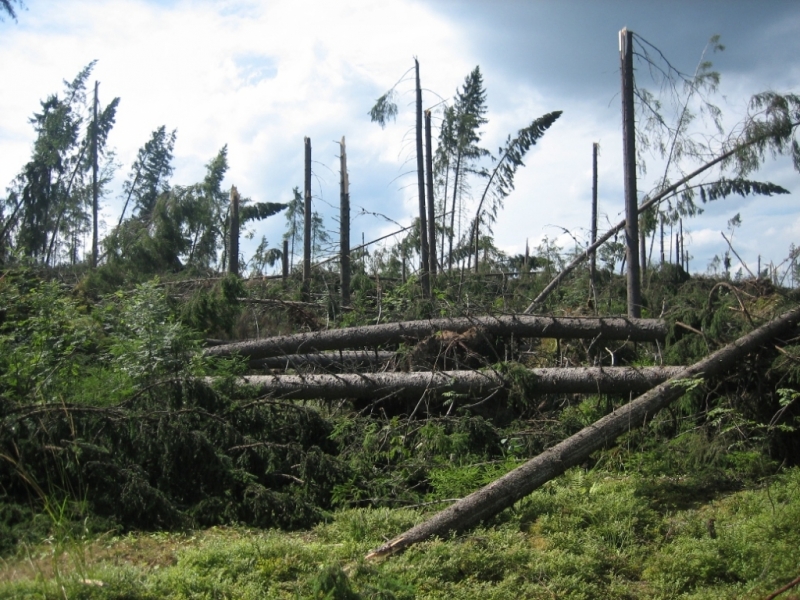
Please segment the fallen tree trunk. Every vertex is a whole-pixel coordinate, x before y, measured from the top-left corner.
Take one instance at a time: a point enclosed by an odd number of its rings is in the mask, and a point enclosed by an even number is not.
[[[585,318],[579,317],[550,317],[526,315],[464,318],[449,318],[402,322],[305,333],[255,340],[245,341],[207,348],[205,354],[211,356],[226,356],[236,354],[252,359],[345,348],[370,347],[413,339],[422,339],[439,331],[450,331],[462,333],[474,328],[487,335],[514,335],[520,337],[541,337],[567,339],[589,338],[618,339],[636,341],[649,341],[662,340],[666,337],[667,325],[663,320],[645,319],[634,319],[623,317]]]
[[[251,360],[248,365],[251,369],[265,368],[276,369],[295,369],[305,367],[332,368],[349,368],[384,365],[396,356],[396,352],[386,351],[362,351],[344,351],[329,353],[303,354],[296,354]]]
[[[243,376],[244,383],[258,388],[261,393],[268,393],[288,399],[337,399],[341,398],[368,399],[390,395],[395,398],[418,399],[425,393],[434,394],[453,392],[470,397],[484,397],[501,388],[506,387],[511,383],[496,371],[434,371],[434,372],[338,374]],[[532,394],[573,393],[620,393],[639,392],[649,389],[681,371],[683,367],[578,367],[574,368],[540,368],[527,370],[534,376],[534,380],[524,390]]]
[[[458,501],[428,520],[414,527],[367,555],[368,560],[392,554],[432,536],[444,536],[453,531],[466,529],[499,513],[547,482],[588,458],[592,453],[633,428],[642,427],[660,410],[685,394],[687,382],[716,375],[735,366],[745,355],[800,322],[800,306],[746,335],[691,366],[682,369],[679,374],[534,458],[483,488]]]

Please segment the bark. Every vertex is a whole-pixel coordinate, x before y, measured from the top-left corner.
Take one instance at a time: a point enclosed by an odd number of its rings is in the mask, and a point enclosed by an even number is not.
[[[91,128],[92,136],[92,219],[93,223],[92,228],[92,245],[90,266],[93,269],[97,267],[98,259],[98,212],[99,208],[98,199],[98,153],[97,140],[98,134],[97,125],[98,91],[99,82],[96,81],[94,89],[93,114],[93,119]]]
[[[223,356],[237,354],[252,359],[320,351],[398,343],[411,339],[421,339],[443,330],[462,333],[474,328],[487,335],[514,335],[518,337],[539,337],[569,339],[591,338],[616,339],[635,341],[649,341],[662,340],[666,337],[667,327],[663,320],[633,319],[622,317],[589,318],[575,317],[551,317],[524,315],[422,320],[296,334],[256,340],[243,341],[207,349],[205,354]]]
[[[342,351],[333,353],[297,354],[259,359],[250,361],[249,368],[253,369],[262,368],[281,369],[309,367],[336,368],[352,368],[383,365],[395,357],[397,353],[389,351],[372,352],[368,351]]]
[[[434,278],[437,273],[437,259],[435,225],[435,215],[434,198],[432,157],[431,110],[425,110],[425,134],[426,156],[425,168],[426,170],[426,183],[428,223],[428,245],[429,273],[431,288],[434,284]]]
[[[445,536],[450,532],[468,528],[499,513],[547,482],[587,459],[592,453],[615,440],[619,436],[635,427],[642,427],[659,411],[684,395],[687,380],[700,380],[718,375],[734,367],[749,353],[800,322],[800,307],[796,307],[778,318],[757,329],[689,367],[684,368],[675,376],[640,396],[633,401],[601,419],[490,484],[459,501],[368,554],[366,558],[371,559],[392,554],[432,536]]]
[[[259,391],[283,398],[300,400],[317,399],[329,400],[342,398],[369,399],[391,396],[396,399],[419,399],[423,394],[438,395],[444,392],[453,392],[473,398],[484,398],[496,391],[507,387],[512,383],[497,371],[435,371],[431,372],[407,372],[251,376],[242,377],[244,383],[256,387]],[[599,393],[618,394],[646,391],[681,371],[683,367],[578,367],[574,368],[541,368],[528,370],[535,378],[534,382],[524,390],[531,395],[581,393]]]
[[[232,186],[230,193],[230,222],[229,259],[228,272],[235,275],[239,275],[239,234],[240,230],[239,215],[239,195],[235,186]]]
[[[340,144],[340,272],[341,294],[341,306],[350,306],[350,285],[351,279],[350,258],[350,213],[349,180],[347,171],[345,138],[343,135]]]
[[[637,198],[634,108],[633,48],[633,33],[624,27],[619,33],[619,43],[621,66],[624,167],[624,180],[626,221],[625,230],[627,265],[627,297],[628,317],[641,317],[641,280],[639,256],[638,202]]]
[[[303,258],[302,295],[304,301],[308,301],[310,297],[311,259],[312,228],[311,223],[312,216],[311,203],[311,143],[310,138],[304,137],[304,239]]]
[[[429,252],[427,232],[427,221],[425,191],[423,142],[423,122],[422,95],[420,79],[419,62],[415,57],[416,87],[416,143],[419,210],[420,262],[420,279],[424,298],[430,298],[429,259]]]

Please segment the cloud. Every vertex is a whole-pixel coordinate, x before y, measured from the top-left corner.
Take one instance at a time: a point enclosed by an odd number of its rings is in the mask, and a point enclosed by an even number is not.
[[[382,214],[404,225],[411,222],[417,210],[412,170],[413,81],[398,83],[399,119],[382,130],[365,114],[376,98],[397,82],[419,57],[426,107],[450,98],[476,64],[481,66],[488,94],[489,121],[482,143],[493,151],[535,118],[556,109],[565,112],[529,154],[494,228],[497,245],[511,252],[521,252],[528,237],[533,248],[545,236],[572,244],[559,227],[584,240],[587,236],[591,193],[591,143],[600,142],[599,179],[601,230],[622,218],[621,134],[619,130],[617,29],[627,24],[658,45],[680,67],[691,71],[709,34],[720,32],[729,49],[714,58],[722,67],[727,106],[740,114],[750,93],[772,86],[791,86],[797,81],[799,47],[792,25],[800,14],[793,3],[775,1],[770,12],[740,1],[733,12],[696,5],[670,6],[569,1],[558,3],[421,2],[405,0],[277,1],[205,0],[71,0],[60,3],[30,0],[18,23],[2,23],[4,42],[0,50],[0,77],[6,84],[0,92],[0,182],[9,183],[30,155],[33,133],[27,120],[44,99],[91,60],[100,59],[92,76],[100,81],[101,102],[122,98],[111,140],[121,165],[105,210],[112,220],[122,207],[117,195],[139,148],[160,125],[178,129],[173,183],[190,184],[203,177],[205,164],[227,143],[230,169],[224,185],[236,184],[243,194],[262,201],[289,201],[292,188],[302,184],[304,135],[312,138],[315,206],[335,231],[338,193],[338,141],[346,135],[354,217],[352,239],[377,236],[393,227],[380,217],[357,215],[360,209]],[[705,214],[684,224],[697,257],[720,251],[699,232],[720,230],[735,212],[742,212],[743,225],[736,235],[749,262],[753,252],[784,252],[798,232],[779,221],[774,234],[763,240],[768,223],[797,213],[792,199],[730,199],[706,206]],[[759,177],[797,190],[797,175],[784,163],[770,164]],[[281,216],[257,224],[256,240],[263,234],[276,246],[284,228]],[[642,180],[642,192],[652,185],[653,178]]]

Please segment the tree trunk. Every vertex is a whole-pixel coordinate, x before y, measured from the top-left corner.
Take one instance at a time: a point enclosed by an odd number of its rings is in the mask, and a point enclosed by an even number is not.
[[[350,283],[351,279],[350,264],[350,216],[349,181],[347,171],[345,137],[343,136],[340,143],[340,267],[341,301],[342,306],[350,306]]]
[[[282,264],[282,278],[285,282],[287,278],[289,270],[289,245],[288,240],[284,239],[283,241]]]
[[[230,193],[230,202],[229,253],[229,261],[228,272],[235,275],[239,275],[239,195],[236,187],[232,185]]]
[[[303,301],[309,301],[310,297],[311,259],[312,226],[311,221],[312,217],[311,204],[311,143],[310,138],[306,137],[304,139],[304,237],[302,291]]]
[[[631,319],[622,317],[596,318],[565,317],[561,318],[523,315],[508,316],[420,320],[296,334],[263,339],[243,341],[206,349],[206,355],[226,356],[236,354],[252,359],[328,350],[396,343],[413,339],[421,339],[441,331],[450,331],[462,333],[474,328],[486,335],[514,335],[518,337],[541,337],[565,339],[593,338],[599,336],[604,339],[620,339],[634,341],[649,341],[662,340],[666,337],[667,327],[663,320]]]
[[[453,504],[430,519],[412,528],[367,555],[368,560],[392,554],[433,536],[446,536],[452,531],[467,529],[499,513],[547,482],[587,459],[591,454],[635,427],[642,427],[659,411],[685,394],[687,381],[712,377],[734,367],[749,353],[800,321],[800,308],[795,308],[691,366],[681,369],[677,375],[640,396],[633,401],[601,419],[490,484]]]
[[[419,399],[424,394],[435,395],[450,392],[478,399],[485,397],[511,384],[497,371],[435,371],[431,372],[401,372],[244,376],[240,381],[257,388],[259,393],[271,394],[286,399],[317,399],[330,400],[343,398],[362,399],[375,399],[389,395],[397,399]],[[528,370],[535,378],[535,383],[525,391],[532,394],[560,394],[575,393],[598,394],[622,394],[645,391],[682,371],[682,367],[579,367],[575,368],[539,368]]]
[[[636,162],[634,108],[633,51],[633,33],[625,28],[619,32],[619,44],[621,64],[624,168],[624,180],[626,219],[625,232],[627,265],[627,297],[628,317],[641,317],[641,283],[639,257],[638,206],[636,179]]]
[[[420,280],[424,298],[430,298],[429,262],[429,252],[427,232],[427,220],[425,194],[424,159],[423,150],[423,124],[422,95],[418,60],[415,57],[416,89],[416,145],[419,206],[420,266]]]
[[[248,365],[250,369],[266,368],[273,369],[295,369],[305,367],[313,367],[351,369],[360,367],[383,366],[396,356],[396,352],[386,351],[361,351],[343,351],[327,353],[305,354],[297,354],[253,360]]]
[[[597,224],[598,180],[597,167],[598,143],[593,143],[592,162],[592,193],[591,230],[591,245],[595,244],[597,237]],[[590,258],[590,283],[594,294],[596,282],[596,251],[592,251]],[[527,241],[526,243],[526,258],[527,256]]]
[[[93,224],[92,233],[92,244],[90,265],[92,269],[97,268],[98,258],[98,214],[99,210],[98,191],[98,151],[97,142],[98,135],[97,120],[98,98],[98,90],[99,82],[95,81],[94,93],[92,131],[92,220]]]
[[[426,172],[427,179],[426,184],[427,197],[428,229],[429,276],[431,287],[435,284],[433,280],[437,272],[437,252],[435,228],[435,213],[432,160],[433,159],[432,150],[431,115],[430,110],[425,110],[425,117]]]
[[[455,222],[456,206],[458,195],[458,190],[460,171],[461,167],[460,167],[462,158],[460,148],[456,160],[456,164],[454,172],[454,181],[450,223],[448,260],[448,269],[452,271],[453,265],[453,244],[455,233]]]

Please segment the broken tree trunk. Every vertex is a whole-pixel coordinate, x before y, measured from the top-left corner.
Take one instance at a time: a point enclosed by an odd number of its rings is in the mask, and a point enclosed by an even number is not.
[[[386,351],[365,351],[344,351],[329,353],[305,354],[296,354],[253,360],[249,362],[249,368],[292,369],[307,367],[332,368],[351,368],[369,366],[383,366],[396,356],[396,352]]]
[[[362,399],[377,399],[388,395],[398,399],[419,399],[426,393],[433,395],[451,392],[474,398],[483,398],[509,385],[509,381],[496,371],[434,371],[430,372],[406,372],[249,376],[242,377],[245,384],[256,387],[259,392],[287,399],[305,400],[310,399],[330,400],[343,398]],[[573,368],[540,368],[528,370],[536,379],[525,391],[531,394],[580,393],[627,393],[647,390],[680,372],[683,367],[577,367]]]
[[[629,430],[643,426],[660,410],[685,394],[687,382],[717,375],[733,367],[748,353],[800,322],[800,307],[796,307],[691,366],[682,369],[677,375],[553,447],[483,488],[458,501],[428,520],[403,533],[367,555],[368,560],[392,554],[433,536],[444,536],[453,531],[466,529],[499,513],[547,482],[587,459],[591,454]]]
[[[421,339],[441,331],[450,331],[462,333],[474,328],[487,335],[514,335],[518,337],[541,337],[565,339],[594,338],[645,341],[664,340],[668,328],[663,320],[631,319],[624,317],[590,318],[576,317],[549,317],[526,315],[507,316],[421,320],[297,334],[256,340],[243,341],[207,349],[205,353],[209,355],[225,356],[235,354],[252,359],[301,353],[397,343],[412,339]]]

